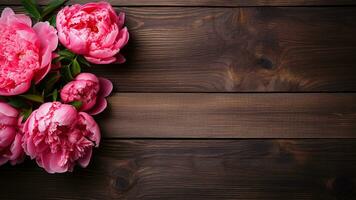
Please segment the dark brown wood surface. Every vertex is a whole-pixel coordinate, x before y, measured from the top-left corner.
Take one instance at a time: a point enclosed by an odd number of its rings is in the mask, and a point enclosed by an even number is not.
[[[0,171],[0,198],[5,200],[26,199],[78,200],[85,199],[126,199],[130,200],[139,199],[197,199],[201,200],[212,199],[249,199],[253,200],[280,199],[309,200],[316,199],[329,200],[344,199],[354,200],[356,175],[356,140],[340,140],[204,140],[104,140],[101,147],[96,153],[90,166],[86,169],[76,168],[75,173],[48,175],[31,161],[15,167],[2,167]]]
[[[112,79],[116,91],[109,99],[109,109],[96,118],[102,129],[103,141],[100,148],[94,152],[92,162],[87,169],[76,168],[73,173],[49,175],[29,160],[14,167],[7,165],[0,167],[0,200],[31,199],[69,200],[150,199],[192,199],[217,200],[221,199],[282,200],[356,200],[356,5],[355,0],[149,0],[109,0],[118,10],[125,11],[130,32],[130,42],[123,51],[128,61],[122,65],[95,66],[87,70]],[[0,0],[0,10],[9,5],[17,12],[23,12],[19,0]],[[87,0],[73,0],[68,3],[87,2]],[[47,4],[49,0],[38,0],[42,4]]]
[[[92,69],[97,73],[110,78],[114,81],[116,91],[149,92],[219,92],[264,91],[356,91],[356,38],[354,34],[356,30],[356,8],[313,8],[307,7],[285,8],[170,8],[127,8],[123,9],[127,14],[127,24],[131,32],[130,46],[126,49],[128,61],[125,65],[119,66],[110,65],[97,67]]]
[[[113,5],[118,6],[204,6],[225,7],[248,6],[331,6],[356,5],[356,2],[353,0],[106,0]],[[1,0],[1,3],[5,5],[20,5],[21,0]],[[90,0],[71,0],[69,2],[72,4],[77,3],[81,3],[94,2]],[[51,0],[36,0],[41,4],[46,5]]]
[[[99,122],[102,127],[103,136],[113,138],[198,138],[316,138],[356,138],[356,95],[337,93],[328,94],[304,93],[257,93],[253,94],[239,93],[232,94],[206,93],[118,93],[110,98],[109,103],[110,107],[100,118]]]

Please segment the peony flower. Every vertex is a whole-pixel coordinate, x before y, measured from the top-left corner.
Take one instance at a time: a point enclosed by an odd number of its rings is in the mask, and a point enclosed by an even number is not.
[[[78,101],[82,102],[81,111],[84,111],[92,115],[100,114],[107,106],[107,102],[105,98],[112,92],[113,86],[111,82],[107,79],[101,78],[97,78],[94,74],[88,73],[81,73],[72,81],[66,84],[60,92],[61,100],[65,103],[69,103],[74,101]]]
[[[76,163],[85,168],[88,165],[92,154],[92,147],[98,147],[100,140],[100,131],[98,125],[91,116],[83,112],[79,112],[71,105],[62,104],[59,102],[51,102],[43,104],[36,110],[32,113],[25,123],[23,130],[24,134],[23,141],[23,146],[26,153],[31,159],[35,159],[39,166],[44,168],[49,173],[61,173],[74,170],[73,169]]]
[[[48,22],[39,22],[32,27],[31,20],[28,16],[21,14],[15,14],[11,8],[5,8],[2,13],[0,19],[0,95],[6,96],[17,95],[25,92],[30,88],[32,80],[37,84],[47,74],[51,67],[52,53],[57,47],[58,39],[56,30],[50,26]]]
[[[105,2],[98,2],[96,3],[90,3],[83,5],[77,4],[63,8],[57,15],[56,21],[59,39],[63,45],[75,53],[82,55],[90,62],[97,64],[105,64],[112,63],[116,61],[120,63],[125,61],[124,57],[118,52],[128,43],[129,35],[127,28],[123,26],[125,17],[124,13],[117,14],[109,3]]]
[[[24,157],[24,153],[21,144],[22,135],[20,122],[22,118],[19,118],[19,112],[15,109],[9,105],[3,102],[0,102],[0,165],[1,165],[9,161],[13,165],[22,162]]]

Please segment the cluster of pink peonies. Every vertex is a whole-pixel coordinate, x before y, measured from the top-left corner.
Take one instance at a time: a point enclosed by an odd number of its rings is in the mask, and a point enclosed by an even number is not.
[[[82,72],[85,66],[92,64],[124,63],[125,59],[120,53],[121,49],[127,44],[129,37],[128,31],[124,24],[124,13],[117,14],[110,4],[102,2],[79,5],[66,6],[50,19],[47,13],[41,11],[28,10],[36,22],[48,17],[48,21],[32,24],[32,20],[29,16],[22,14],[15,14],[11,8],[3,9],[0,20],[0,73],[0,165],[8,162],[13,165],[22,162],[26,155],[36,160],[37,164],[49,173],[61,173],[73,170],[76,163],[85,168],[89,163],[93,147],[98,147],[100,142],[100,129],[92,116],[101,113],[107,106],[106,98],[112,93],[113,85],[109,80],[87,72]],[[54,11],[61,6],[56,2],[57,7]]]

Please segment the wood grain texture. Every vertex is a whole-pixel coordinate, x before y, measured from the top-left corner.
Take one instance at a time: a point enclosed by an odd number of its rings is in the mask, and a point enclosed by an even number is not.
[[[196,94],[192,93],[155,93],[119,93],[109,98],[109,109],[100,117],[98,122],[101,126],[104,137],[117,138],[135,138],[139,137],[166,138],[272,138],[356,138],[356,94],[302,94],[275,93],[235,94],[205,93]]]
[[[283,200],[287,199],[300,200],[318,199],[329,200],[350,200],[355,198],[356,164],[356,140],[337,140],[207,140],[203,141],[197,140],[190,141],[184,140],[104,140],[100,149],[94,153],[92,162],[87,169],[76,168],[75,173],[50,175],[30,162],[15,167],[5,166],[0,167],[1,187],[0,199],[12,200],[19,199],[81,200],[98,199],[108,200],[113,199],[140,199],[144,200],[153,199],[194,199],[198,200],[237,199],[264,200],[268,199]]]
[[[352,0],[192,0],[132,0],[108,0],[112,5],[119,6],[206,6],[225,7],[248,6],[328,6],[351,5],[356,5],[356,2]],[[0,4],[11,5],[20,5],[21,0],[1,0]],[[70,0],[69,2],[70,4],[79,3],[83,3],[92,2],[91,0]],[[37,0],[40,4],[44,5],[48,4],[49,0]]]
[[[123,51],[127,58],[128,62],[120,66],[109,65],[92,68],[94,72],[110,78],[114,83],[116,91],[145,92],[206,92],[295,91],[356,91],[356,34],[356,8],[272,8],[124,8],[127,15],[127,24],[131,33],[131,39],[127,48]]]
[[[122,8],[127,14],[127,25],[130,29],[131,37],[128,47],[122,50],[128,61],[123,65],[109,65],[92,67],[90,71],[109,78],[114,82],[116,91],[139,92],[240,92],[273,91],[287,92],[304,91],[356,91],[356,32],[356,7],[332,7],[314,8],[306,7],[284,8],[267,7],[255,8],[193,8],[171,7],[136,7],[132,8]]]

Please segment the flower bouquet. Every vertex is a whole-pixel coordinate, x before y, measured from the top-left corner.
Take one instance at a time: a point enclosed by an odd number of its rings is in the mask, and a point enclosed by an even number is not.
[[[126,61],[119,51],[127,44],[129,37],[128,29],[124,26],[125,17],[124,13],[117,14],[110,4],[106,2],[89,3],[84,5],[64,6],[65,0],[54,0],[45,7],[40,8],[34,0],[22,0],[25,9],[30,16],[23,14],[17,14],[10,8],[3,9],[0,19],[0,159],[0,165],[8,162],[14,165],[22,162],[26,155],[36,160],[37,164],[49,173],[61,173],[73,170],[76,164],[85,167],[90,163],[93,147],[98,147],[100,142],[100,129],[92,116],[101,113],[107,106],[106,97],[112,92],[113,86],[109,80],[84,71],[94,64],[122,63]]]

